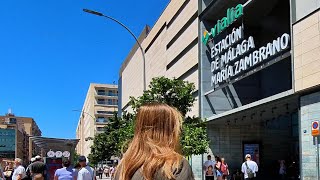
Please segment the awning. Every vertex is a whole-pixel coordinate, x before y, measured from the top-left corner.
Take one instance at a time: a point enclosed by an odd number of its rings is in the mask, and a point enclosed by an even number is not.
[[[55,151],[69,151],[72,149],[74,149],[79,141],[79,139],[69,139],[51,138],[46,137],[32,136],[34,137],[30,137],[31,142],[33,142],[40,148],[46,151],[52,150]]]

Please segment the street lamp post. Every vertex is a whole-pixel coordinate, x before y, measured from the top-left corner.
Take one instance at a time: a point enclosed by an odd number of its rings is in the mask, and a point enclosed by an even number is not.
[[[146,78],[145,61],[146,61],[145,58],[145,53],[139,41],[138,40],[138,39],[129,28],[122,23],[116,19],[112,17],[105,15],[102,13],[95,11],[87,9],[83,9],[84,12],[99,16],[101,16],[109,19],[117,23],[127,30],[130,33],[137,43],[139,47],[139,48],[141,51],[143,59],[143,89],[145,92],[146,88]]]
[[[94,121],[95,122],[96,122],[96,118],[89,113],[81,110],[73,110],[71,111],[79,112],[89,115]],[[91,137],[87,137],[86,136],[85,141],[92,140],[95,138]]]
[[[89,115],[95,122],[96,120],[96,118],[91,115],[91,114],[81,110],[73,110],[72,111],[79,112]]]

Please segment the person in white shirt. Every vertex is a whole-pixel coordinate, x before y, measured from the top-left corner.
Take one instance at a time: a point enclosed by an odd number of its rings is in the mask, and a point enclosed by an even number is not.
[[[242,168],[241,169],[243,174],[244,172],[244,176],[245,180],[251,180],[255,179],[256,175],[256,174],[258,171],[258,167],[257,163],[251,160],[251,155],[249,154],[248,153],[245,157],[246,161],[242,164]],[[252,169],[250,170],[254,173],[254,177],[252,178],[250,178],[248,174],[247,169]]]
[[[14,162],[15,164],[15,168],[12,176],[12,180],[20,180],[25,176],[26,176],[25,168],[22,165],[22,160],[20,158],[16,158]]]
[[[93,171],[91,167],[87,165],[86,158],[85,156],[80,156],[78,160],[80,165],[81,165],[81,168],[79,172],[78,173],[77,180],[94,180],[96,179]]]

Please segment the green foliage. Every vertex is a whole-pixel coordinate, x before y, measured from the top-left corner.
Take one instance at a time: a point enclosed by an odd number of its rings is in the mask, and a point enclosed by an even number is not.
[[[161,102],[177,108],[183,115],[190,111],[195,99],[193,95],[195,88],[194,84],[184,81],[176,79],[169,79],[165,77],[156,77],[158,78],[153,78],[149,86],[149,90],[145,91],[142,96],[137,98],[131,97],[131,104],[132,108],[136,110],[143,104],[147,102]]]
[[[183,125],[181,137],[180,142],[182,145],[182,151],[184,155],[188,157],[192,155],[197,155],[205,153],[208,149],[209,143],[206,131],[206,125],[203,120],[197,117],[187,117],[184,122]]]
[[[150,102],[161,102],[177,108],[182,113],[184,117],[181,140],[182,150],[183,154],[186,156],[196,155],[205,153],[209,144],[206,131],[206,126],[202,119],[195,117],[186,117],[186,115],[191,109],[194,103],[195,99],[193,95],[195,88],[194,84],[184,81],[176,79],[170,79],[163,77],[156,77],[158,78],[153,78],[149,86],[149,90],[145,91],[142,96],[135,98],[130,96],[131,100],[130,104],[135,113],[133,114],[126,113],[121,117],[114,116],[110,121],[110,122],[105,128],[105,132],[95,136],[89,159],[91,163],[98,162],[107,159],[114,155],[121,157],[133,135],[135,114],[141,105]]]
[[[117,113],[115,113],[113,118],[110,118],[110,123],[106,126],[105,127],[105,131],[102,133],[95,135],[94,139],[93,140],[93,144],[91,147],[91,152],[89,156],[89,160],[92,164],[96,164],[101,161],[110,159],[112,155],[113,156],[121,156],[122,152],[122,148],[126,142],[127,141],[133,137],[133,120],[132,122],[133,116],[130,114],[126,114],[121,118],[117,116]]]

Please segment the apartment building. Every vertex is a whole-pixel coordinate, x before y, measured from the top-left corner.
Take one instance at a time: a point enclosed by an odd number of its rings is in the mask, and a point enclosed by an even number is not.
[[[39,148],[33,143],[29,139],[30,137],[35,136],[41,136],[41,131],[33,118],[27,117],[19,117],[15,115],[9,111],[5,116],[0,116],[0,141],[1,145],[0,154],[7,158],[12,160],[17,157],[22,158],[26,164],[30,159],[36,155],[38,155],[41,153]]]
[[[77,153],[83,155],[88,156],[90,153],[90,148],[94,142],[92,140],[96,134],[104,131],[104,127],[108,124],[109,118],[113,117],[115,112],[117,112],[118,108],[118,85],[103,84],[99,84],[91,83],[89,87],[83,107],[79,112],[81,112],[76,132],[76,138],[80,140],[77,146]]]

